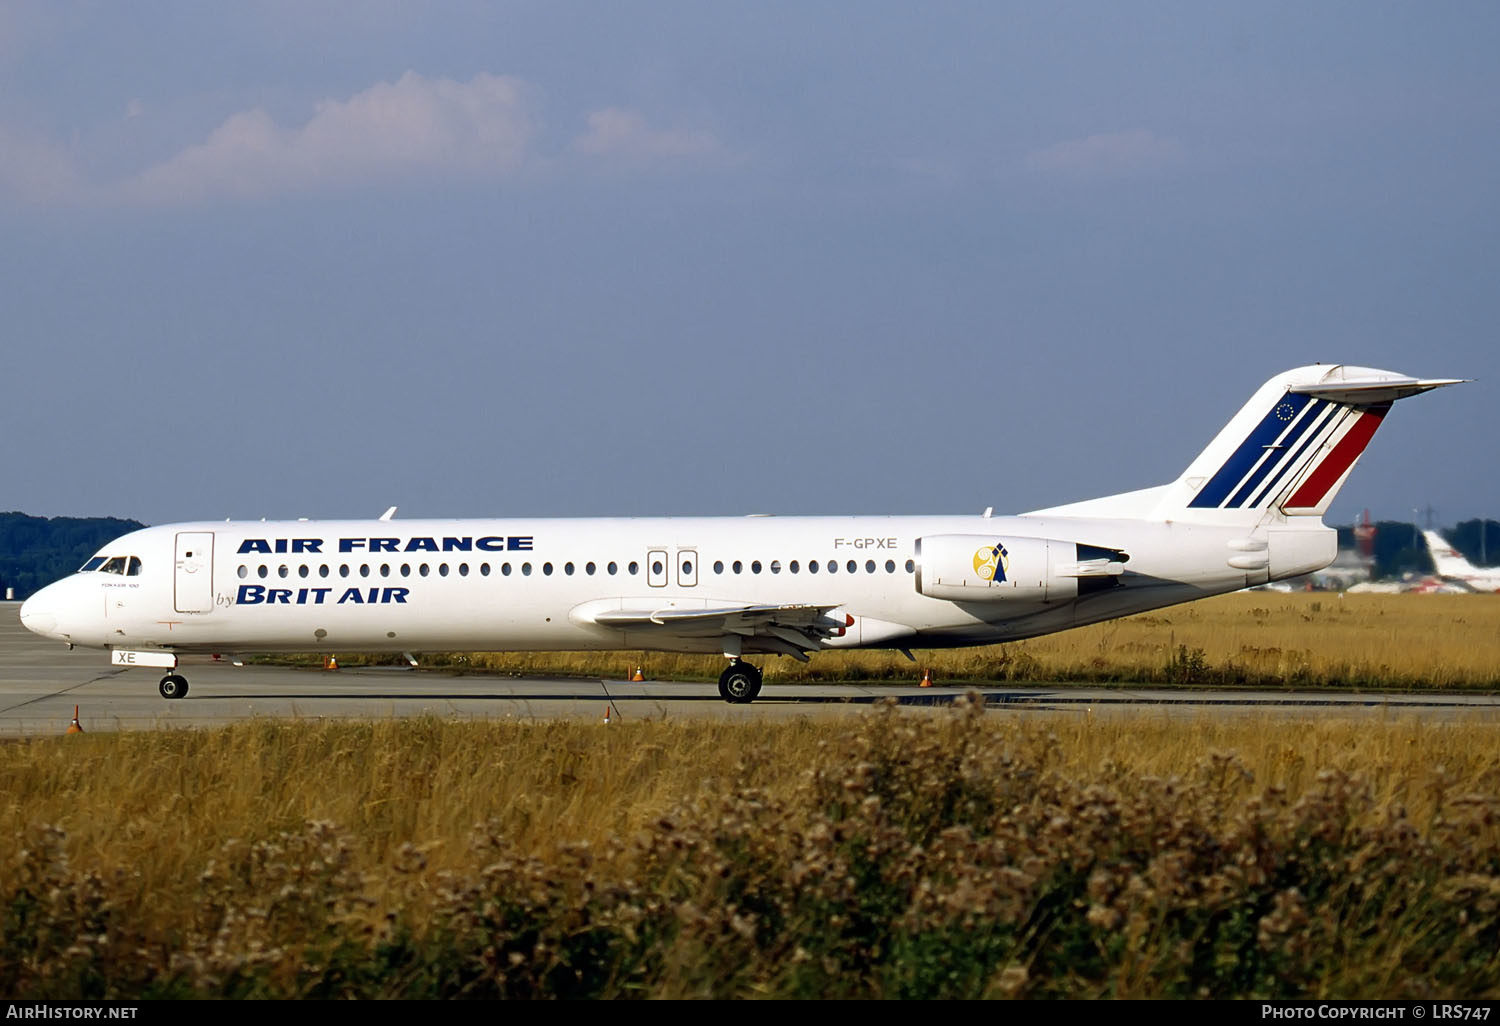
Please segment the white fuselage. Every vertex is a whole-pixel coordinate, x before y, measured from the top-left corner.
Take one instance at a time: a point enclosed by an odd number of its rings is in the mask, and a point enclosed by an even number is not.
[[[169,525],[141,530],[112,542],[100,556],[138,557],[135,573],[83,572],[45,588],[26,604],[27,627],[73,644],[182,652],[652,649],[721,652],[723,631],[668,630],[654,623],[621,627],[595,622],[601,611],[715,609],[740,606],[820,606],[847,627],[809,647],[947,647],[1017,639],[1246,587],[1320,566],[1333,556],[1332,530],[1299,528],[1277,544],[1247,540],[1245,527],[1064,517],[795,517],[216,522]],[[1013,551],[1013,593],[984,586],[950,599],[919,592],[942,578],[931,557],[945,538],[956,538],[966,564],[975,539],[996,539]],[[1129,554],[1108,587],[1080,594],[1077,545],[1103,547]],[[1021,566],[1026,539],[1052,539],[1051,557],[1033,567]],[[750,632],[743,639],[743,652],[780,652]],[[1244,569],[1246,549],[1260,552],[1259,565]],[[929,539],[926,566],[918,539]]]

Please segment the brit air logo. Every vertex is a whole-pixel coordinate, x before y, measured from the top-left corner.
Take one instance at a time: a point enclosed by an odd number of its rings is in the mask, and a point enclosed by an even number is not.
[[[1002,583],[1007,580],[1008,566],[1008,552],[1002,544],[998,542],[994,545],[982,547],[976,551],[973,560],[974,570],[981,579],[993,584]]]
[[[330,597],[336,589],[328,587],[277,588],[260,585],[240,585],[235,598],[235,605],[283,605],[405,604],[411,589],[404,587],[349,587],[334,601]]]

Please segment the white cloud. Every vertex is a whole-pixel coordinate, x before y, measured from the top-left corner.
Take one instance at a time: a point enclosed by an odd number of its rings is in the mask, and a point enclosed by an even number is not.
[[[587,116],[588,130],[574,141],[573,146],[578,152],[592,156],[622,158],[635,161],[707,156],[716,153],[720,147],[712,133],[704,130],[662,130],[649,127],[643,115],[634,110],[610,107],[594,111]]]
[[[282,128],[261,108],[231,115],[201,143],[189,147],[145,171],[123,188],[128,197],[144,202],[181,202],[226,195],[244,197],[439,171],[467,177],[493,177],[515,171],[525,160],[533,129],[527,109],[527,86],[515,78],[480,73],[466,83],[408,72],[394,83],[379,83],[345,100],[319,101],[312,118],[300,127]]]
[[[1158,137],[1151,131],[1140,130],[1129,132],[1093,135],[1082,139],[1061,142],[1027,154],[1026,165],[1034,171],[1075,175],[1082,177],[1103,177],[1165,167],[1175,162],[1181,156],[1181,148],[1174,140]]]
[[[281,124],[263,108],[245,109],[226,118],[204,138],[126,178],[102,182],[87,181],[71,148],[0,128],[0,200],[28,204],[118,204],[171,205],[269,196],[376,181],[495,179],[553,166],[552,155],[535,152],[534,89],[517,78],[482,73],[465,82],[408,72],[395,81],[376,84],[345,99],[319,100],[305,123]],[[587,130],[567,146],[572,155],[612,167],[650,165],[724,156],[724,149],[710,131],[654,129],[638,111],[610,106],[587,115]],[[146,103],[134,97],[124,104],[125,122],[145,115]]]

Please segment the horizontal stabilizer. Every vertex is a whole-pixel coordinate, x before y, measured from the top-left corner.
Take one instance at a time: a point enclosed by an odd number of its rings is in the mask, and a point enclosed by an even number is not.
[[[1352,377],[1292,387],[1288,391],[1336,402],[1359,406],[1366,406],[1389,402],[1415,395],[1440,387],[1466,382],[1471,379],[1419,379],[1396,375],[1383,377]],[[1357,368],[1344,368],[1351,371]]]

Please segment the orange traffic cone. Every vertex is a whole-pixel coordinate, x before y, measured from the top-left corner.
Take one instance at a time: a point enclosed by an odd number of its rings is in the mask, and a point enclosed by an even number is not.
[[[603,725],[609,725],[611,722],[611,704],[607,703],[603,720]]]
[[[68,734],[76,734],[84,732],[79,722],[79,707],[75,704],[75,711],[71,722],[65,733]]]
[[[630,682],[644,682],[645,680],[642,667],[638,667]]]
[[[338,669],[336,656],[329,656],[325,657],[324,670],[334,670]]]
[[[924,668],[924,674],[918,686],[925,688],[934,686],[931,677],[930,670]]]

